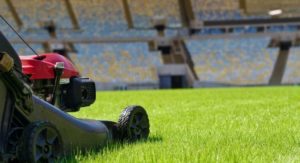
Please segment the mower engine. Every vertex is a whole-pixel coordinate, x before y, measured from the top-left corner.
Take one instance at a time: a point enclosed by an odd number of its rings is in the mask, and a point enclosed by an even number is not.
[[[91,79],[87,78],[80,77],[79,73],[74,66],[68,59],[61,55],[54,53],[50,53],[37,56],[21,56],[22,67],[23,73],[29,77],[29,82],[35,94],[46,101],[56,106],[64,111],[69,112],[73,112],[78,111],[82,107],[88,106],[94,103],[96,96],[96,92],[95,83]]]

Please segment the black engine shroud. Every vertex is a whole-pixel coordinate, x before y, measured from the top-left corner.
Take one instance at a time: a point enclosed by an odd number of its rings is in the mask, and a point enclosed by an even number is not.
[[[65,111],[78,111],[81,107],[85,107],[90,105],[94,103],[96,99],[96,91],[95,82],[88,78],[87,78],[74,77],[70,79],[70,83],[61,85],[61,93],[60,104],[60,108]]]

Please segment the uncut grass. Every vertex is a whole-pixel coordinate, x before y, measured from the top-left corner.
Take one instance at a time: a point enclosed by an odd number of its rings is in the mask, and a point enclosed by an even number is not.
[[[130,163],[139,162],[147,162],[151,163],[156,162],[300,162],[300,87],[269,87],[267,88],[243,88],[209,89],[153,91],[102,92],[97,92],[97,102],[91,107],[82,109],[80,112],[74,114],[76,117],[98,119],[105,119],[117,121],[119,115],[124,107],[129,105],[136,104],[144,106],[147,110],[149,115],[151,126],[151,133],[148,141],[139,142],[131,144],[112,144],[99,150],[95,150],[84,154],[79,153],[64,160],[68,162],[126,162]]]

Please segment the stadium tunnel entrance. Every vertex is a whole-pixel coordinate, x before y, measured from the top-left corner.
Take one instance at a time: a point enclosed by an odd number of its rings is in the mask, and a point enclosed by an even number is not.
[[[164,75],[159,77],[160,84],[160,88],[162,89],[181,88],[186,88],[187,86],[186,77],[182,75]]]
[[[189,68],[184,64],[169,64],[158,68],[159,83],[159,87],[162,89],[182,88],[189,88],[193,87],[193,84],[195,80],[193,77],[193,75]]]

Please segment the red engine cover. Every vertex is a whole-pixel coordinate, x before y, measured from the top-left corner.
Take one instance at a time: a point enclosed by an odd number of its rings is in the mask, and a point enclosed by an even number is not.
[[[50,53],[46,54],[42,54],[38,56],[35,55],[31,56],[20,56],[20,57],[22,64],[22,69],[24,74],[29,75],[31,80],[44,79],[54,79],[55,75],[54,74],[54,68],[56,63],[59,62],[63,62],[64,64],[64,70],[62,76],[62,78],[70,78],[75,76],[79,76],[79,72],[78,72],[73,64],[65,57],[56,53]]]

